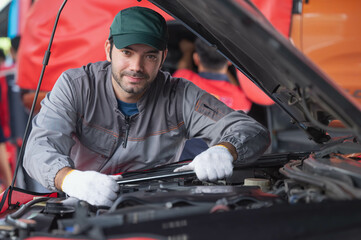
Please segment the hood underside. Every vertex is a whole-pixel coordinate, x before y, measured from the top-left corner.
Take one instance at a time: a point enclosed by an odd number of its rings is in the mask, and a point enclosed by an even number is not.
[[[290,41],[277,32],[267,20],[249,1],[215,0],[200,0],[196,1],[178,0],[171,1],[161,0],[152,0],[153,3],[181,22],[194,33],[215,47],[242,72],[288,113],[302,129],[304,129],[313,140],[320,143],[328,140],[326,132],[339,131],[361,138],[361,111],[354,101],[326,75],[306,57],[293,46]],[[340,120],[348,128],[339,130],[327,126],[331,120]]]

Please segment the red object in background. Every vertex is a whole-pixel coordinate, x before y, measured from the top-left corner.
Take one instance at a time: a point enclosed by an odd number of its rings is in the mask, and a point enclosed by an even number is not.
[[[274,101],[250,80],[241,72],[237,70],[237,76],[240,83],[241,87],[248,99],[254,103],[261,105],[265,105],[266,106],[274,104]]]
[[[293,0],[251,0],[254,4],[263,14],[280,33],[288,39],[289,37],[290,27],[292,14]]]
[[[26,17],[27,13],[31,6],[32,2],[32,0],[23,0],[19,1],[19,9],[18,18],[19,16],[18,25],[18,31],[17,35],[22,35],[23,30],[26,22]]]
[[[109,29],[115,15],[122,9],[133,6],[141,6],[150,8],[159,12],[167,20],[174,19],[152,4],[147,1],[126,1],[104,0],[88,0],[85,2],[81,0],[76,0],[67,2],[60,16],[51,51],[50,59],[44,75],[41,90],[49,92],[62,72],[70,68],[76,68],[89,63],[98,61],[105,60],[104,44],[109,34]],[[36,89],[41,71],[44,54],[48,46],[55,19],[63,0],[37,0],[33,5],[29,11],[23,32],[18,54],[19,73],[18,74],[18,85],[24,89]]]
[[[0,91],[1,89],[0,96],[0,126],[2,127],[5,138],[9,138],[11,134],[10,129],[10,117],[9,113],[8,96],[8,87],[5,75],[4,77],[0,77]],[[2,68],[4,67],[0,68],[0,71],[4,71],[8,69],[9,68]]]
[[[290,28],[292,14],[293,0],[251,0],[254,4],[265,16],[278,31],[284,36],[288,39],[289,38]],[[239,71],[237,71],[237,75],[241,86],[247,97],[253,102],[257,104],[264,105],[270,105],[274,104],[273,100],[260,89],[242,73]]]
[[[140,1],[89,0],[85,2],[78,0],[70,1],[66,4],[60,17],[58,25],[51,50],[51,56],[45,72],[43,82],[40,90],[46,91],[50,91],[58,78],[62,72],[70,68],[76,68],[91,62],[105,60],[104,43],[108,37],[110,25],[115,15],[122,9],[135,5],[152,8],[162,14],[166,20],[174,19],[152,4],[147,1]],[[57,12],[63,0],[39,0],[34,2],[33,6],[29,10],[26,23],[23,29],[23,33],[18,55],[19,72],[18,75],[18,84],[21,88],[35,90],[37,86],[42,67],[42,63],[45,51],[46,51]],[[270,21],[278,31],[288,38],[292,9],[293,0],[253,0],[254,3],[260,10]],[[258,104],[269,105],[273,103],[271,99],[249,80],[245,77],[241,77],[240,81],[245,93],[249,99]]]
[[[211,80],[201,77],[196,73],[190,70],[186,69],[181,69],[176,71],[173,75],[175,77],[181,77],[189,80],[202,89],[208,92],[224,103],[229,107],[235,110],[242,110],[246,112],[250,110],[252,103],[248,100],[243,91],[239,86],[236,86],[228,82]]]

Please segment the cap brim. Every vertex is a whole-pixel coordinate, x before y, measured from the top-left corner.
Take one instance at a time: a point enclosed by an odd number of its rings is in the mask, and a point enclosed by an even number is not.
[[[166,42],[161,39],[155,37],[150,35],[147,35],[143,33],[139,34],[133,33],[134,34],[129,34],[113,35],[113,41],[117,49],[121,49],[130,45],[135,44],[145,44],[155,48],[155,49],[162,50],[166,49]]]

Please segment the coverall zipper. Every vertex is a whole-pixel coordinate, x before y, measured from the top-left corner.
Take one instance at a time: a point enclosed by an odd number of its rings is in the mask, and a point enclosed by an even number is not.
[[[126,131],[123,143],[122,144],[123,148],[126,148],[127,144],[128,138],[130,127],[130,122],[131,118],[133,115],[131,116],[123,116],[125,117]],[[110,155],[104,162],[98,170],[100,172],[103,168],[109,161],[111,157]],[[118,110],[116,111],[121,114],[123,114]],[[114,153],[116,151],[115,149]]]
[[[126,148],[128,139],[129,132],[130,126],[130,118],[129,116],[125,116],[125,120],[126,128],[125,136],[122,146],[123,144],[123,148]]]

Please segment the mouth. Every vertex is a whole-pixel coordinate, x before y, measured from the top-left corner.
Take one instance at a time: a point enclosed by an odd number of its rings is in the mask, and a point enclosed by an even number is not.
[[[148,78],[143,74],[126,74],[125,73],[124,78],[125,76],[128,82],[129,83],[133,84],[137,84],[142,82],[146,80]]]
[[[126,76],[130,83],[137,83],[142,82],[145,78],[144,77],[140,77]]]

